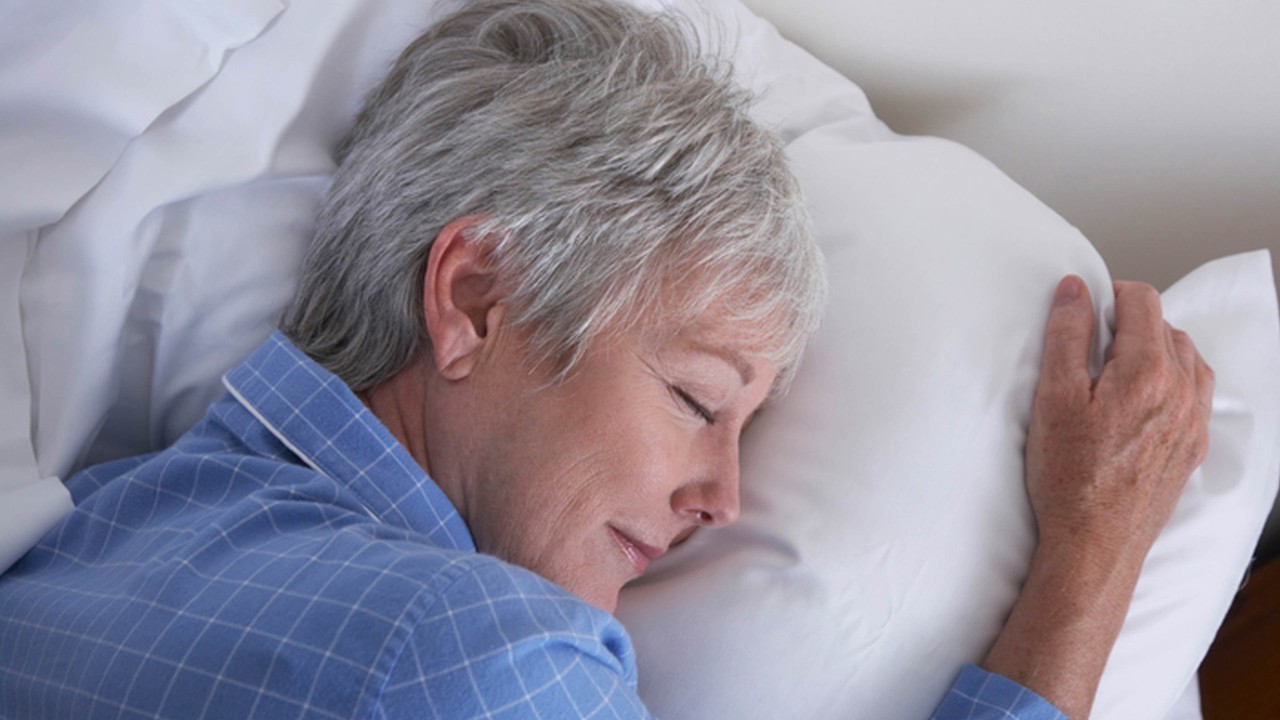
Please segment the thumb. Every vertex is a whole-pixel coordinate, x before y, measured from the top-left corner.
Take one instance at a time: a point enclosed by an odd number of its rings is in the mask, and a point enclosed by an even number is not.
[[[1092,343],[1095,318],[1088,290],[1083,280],[1077,276],[1067,275],[1059,284],[1055,293],[1045,334],[1045,345],[1042,363],[1041,382],[1050,382],[1068,387],[1088,388],[1092,380],[1089,370],[1089,354]]]

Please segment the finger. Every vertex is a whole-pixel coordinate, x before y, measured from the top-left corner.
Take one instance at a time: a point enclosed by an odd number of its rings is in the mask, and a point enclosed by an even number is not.
[[[1174,340],[1174,329],[1166,320],[1164,323],[1163,335],[1165,342],[1165,348],[1167,353],[1170,358],[1176,359],[1180,358],[1179,352]],[[1187,377],[1193,377],[1190,373]]]
[[[1118,358],[1132,354],[1139,357],[1165,347],[1165,325],[1162,315],[1159,293],[1147,283],[1116,281],[1114,285],[1116,296],[1116,331],[1112,346],[1112,356]]]
[[[1068,386],[1088,388],[1092,379],[1089,373],[1088,363],[1094,328],[1094,313],[1087,286],[1079,276],[1069,275],[1061,281],[1056,289],[1045,335],[1045,345],[1042,366],[1042,381],[1062,383]]]
[[[1216,384],[1216,376],[1212,369],[1197,352],[1194,358],[1197,398],[1205,419],[1212,414],[1212,399]]]
[[[1197,352],[1196,357],[1196,384],[1197,400],[1202,425],[1200,430],[1202,442],[1196,457],[1196,466],[1202,464],[1207,457],[1209,446],[1209,439],[1208,426],[1212,416],[1212,402],[1216,381],[1214,372]]]
[[[1172,348],[1172,354],[1178,361],[1187,378],[1198,381],[1197,364],[1203,362],[1193,342],[1188,334],[1183,331],[1169,327],[1169,342]]]

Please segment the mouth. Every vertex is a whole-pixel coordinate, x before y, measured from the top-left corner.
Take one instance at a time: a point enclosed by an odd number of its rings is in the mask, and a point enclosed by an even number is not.
[[[624,555],[636,571],[637,575],[643,574],[651,561],[664,554],[665,550],[648,545],[626,534],[610,525],[609,530]]]

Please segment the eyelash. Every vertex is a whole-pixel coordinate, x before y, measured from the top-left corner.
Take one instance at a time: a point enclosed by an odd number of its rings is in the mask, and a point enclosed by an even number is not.
[[[672,386],[672,390],[677,396],[692,412],[698,416],[709,425],[715,424],[715,415],[691,396],[688,392],[681,388],[676,386]]]

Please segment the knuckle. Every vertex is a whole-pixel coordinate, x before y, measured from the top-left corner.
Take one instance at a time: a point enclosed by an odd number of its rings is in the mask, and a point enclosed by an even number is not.
[[[1208,433],[1202,430],[1189,437],[1182,450],[1187,472],[1192,472],[1203,464],[1208,455],[1209,447],[1209,440]]]
[[[1194,342],[1190,335],[1183,331],[1175,329],[1172,333],[1173,341],[1175,349],[1185,360],[1193,362],[1203,361]]]
[[[1047,348],[1059,348],[1068,345],[1073,342],[1078,334],[1076,329],[1058,317],[1054,317],[1045,329],[1045,344]],[[1051,362],[1060,363],[1066,360],[1061,353],[1051,353],[1046,354],[1046,359]]]
[[[1177,375],[1175,369],[1166,357],[1155,357],[1133,379],[1130,385],[1132,394],[1138,399],[1150,404],[1158,404],[1166,400],[1175,388]]]
[[[1199,434],[1195,447],[1196,466],[1202,465],[1207,457],[1210,447],[1209,433],[1205,431]]]
[[[1170,395],[1171,405],[1175,417],[1180,421],[1187,423],[1198,423],[1200,413],[1198,401],[1194,393],[1190,388],[1184,386]]]
[[[1037,403],[1052,409],[1068,407],[1073,404],[1076,396],[1076,391],[1071,385],[1055,376],[1046,375],[1038,387],[1036,399]]]
[[[1158,305],[1160,301],[1160,296],[1158,291],[1151,285],[1147,283],[1136,281],[1127,281],[1117,285],[1117,289],[1121,290],[1129,301],[1137,303]]]

